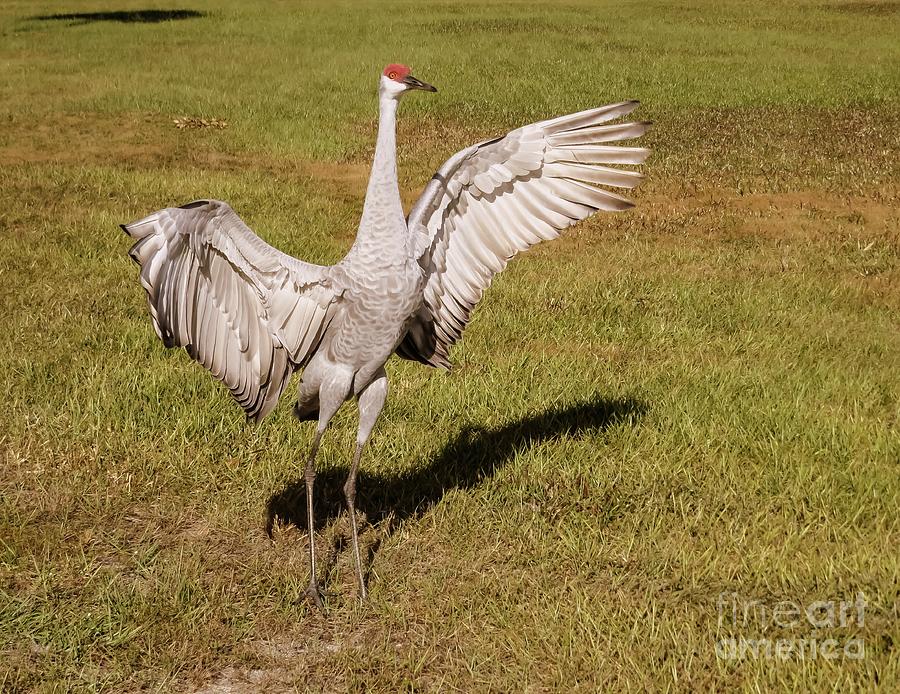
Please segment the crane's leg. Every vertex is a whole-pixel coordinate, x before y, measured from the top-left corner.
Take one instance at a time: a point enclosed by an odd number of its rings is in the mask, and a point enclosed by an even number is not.
[[[364,601],[367,597],[367,593],[360,554],[355,506],[357,473],[362,451],[380,414],[386,399],[388,388],[388,384],[386,374],[382,368],[375,378],[358,396],[360,419],[356,445],[349,474],[344,486],[344,492],[351,523],[352,544],[359,590],[359,598]]]
[[[314,496],[313,491],[316,474],[315,469],[315,460],[321,439],[331,419],[350,394],[354,373],[341,370],[332,370],[321,382],[318,388],[319,401],[317,430],[313,439],[310,455],[307,461],[304,473],[307,503],[307,515],[309,542],[310,583],[303,596],[312,601],[319,609],[324,611],[323,595],[317,580],[314,517]],[[301,399],[305,389],[301,385]]]
[[[310,583],[303,596],[312,601],[320,610],[324,610],[322,595],[317,579],[314,521],[314,508],[313,489],[315,477],[315,459],[324,428],[318,428],[314,437],[310,454],[305,467],[304,476],[306,492],[309,547],[309,561]]]

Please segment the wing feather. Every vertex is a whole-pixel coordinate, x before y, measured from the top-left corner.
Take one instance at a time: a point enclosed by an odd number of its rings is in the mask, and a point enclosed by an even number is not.
[[[408,226],[415,239],[415,255],[426,276],[423,307],[413,319],[397,351],[400,356],[449,369],[449,349],[460,337],[472,312],[496,273],[500,272],[513,256],[544,240],[556,239],[562,230],[600,210],[621,211],[633,206],[629,200],[609,189],[632,189],[642,181],[641,172],[615,165],[642,165],[650,150],[615,143],[643,135],[649,124],[645,122],[612,122],[636,109],[638,101],[624,101],[522,127],[502,137],[483,142],[461,151],[449,159],[433,177],[409,214]]]
[[[167,347],[181,346],[225,385],[251,418],[260,419],[273,409],[293,370],[308,360],[321,338],[328,313],[340,299],[329,268],[307,263],[280,252],[255,235],[224,201],[202,200],[181,207],[164,209],[122,227],[135,241],[129,254],[141,266],[140,280],[147,294],[148,304],[155,331]]]

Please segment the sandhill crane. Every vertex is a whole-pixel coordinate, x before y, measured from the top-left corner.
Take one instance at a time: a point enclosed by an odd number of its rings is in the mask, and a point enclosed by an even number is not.
[[[344,490],[350,521],[359,597],[365,599],[366,587],[361,565],[355,509],[356,478],[362,452],[385,402],[388,386],[384,365],[392,354],[449,370],[449,349],[458,340],[484,291],[513,256],[541,241],[556,238],[562,230],[599,210],[622,211],[633,204],[607,188],[633,188],[642,179],[638,170],[605,166],[611,164],[640,165],[648,154],[648,149],[612,144],[644,134],[647,122],[611,122],[631,112],[639,103],[630,100],[520,127],[501,137],[470,146],[451,157],[432,178],[406,218],[401,204],[396,165],[396,115],[400,98],[411,90],[437,91],[414,77],[407,66],[391,63],[380,76],[377,144],[357,238],[342,261],[329,267],[307,263],[276,250],[253,233],[224,201],[202,200],[156,212],[121,228],[136,240],[129,254],[138,263],[154,328],[166,347],[180,346],[228,387],[250,419],[259,420],[273,409],[295,370],[303,369],[295,411],[298,419],[318,421],[304,472],[308,516],[310,581],[305,595],[321,608],[322,596],[316,574],[313,505],[316,454],[324,431],[340,406],[355,395],[360,415],[356,445]]]

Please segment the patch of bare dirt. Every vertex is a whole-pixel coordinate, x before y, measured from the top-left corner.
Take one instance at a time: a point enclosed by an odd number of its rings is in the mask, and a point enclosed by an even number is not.
[[[348,202],[353,201],[361,203],[364,198],[370,172],[371,164],[359,162],[353,163],[344,162],[339,163],[315,161],[302,163],[298,166],[303,173],[311,177],[342,199]]]
[[[834,2],[829,4],[823,5],[823,9],[850,14],[857,14],[877,16],[890,16],[894,14],[900,13],[900,3],[895,0],[869,1],[851,1],[847,2]]]
[[[147,138],[147,132],[156,129],[151,120],[139,116],[112,118],[98,114],[56,114],[51,118],[17,118],[6,123],[4,136],[0,142],[0,166],[37,163],[111,163],[124,157],[149,162],[158,162],[173,155],[171,148],[164,143],[164,138]]]
[[[800,238],[815,238],[833,234],[836,227],[852,228],[873,235],[897,238],[898,211],[895,207],[882,201],[862,196],[840,196],[826,191],[811,189],[785,193],[759,193],[742,195],[732,190],[717,188],[698,189],[693,195],[660,194],[638,199],[637,213],[659,218],[694,218],[698,223],[683,225],[680,230],[683,235],[698,235],[714,238],[747,236],[769,239]],[[716,217],[731,216],[729,223],[717,225]]]
[[[237,668],[231,667],[225,669],[213,680],[193,690],[193,694],[257,694],[263,691],[272,693],[294,691],[288,671],[280,669],[255,669],[241,670]]]
[[[374,638],[371,624],[362,623],[349,628],[346,624],[336,624],[315,612],[306,624],[302,635],[282,634],[246,643],[246,654],[254,663],[244,666],[232,666],[224,668],[190,690],[192,694],[249,694],[263,691],[276,693],[297,691],[298,683],[316,681],[317,691],[346,691],[346,683],[342,675],[335,671],[334,658],[344,652],[352,653],[364,650],[368,639]]]

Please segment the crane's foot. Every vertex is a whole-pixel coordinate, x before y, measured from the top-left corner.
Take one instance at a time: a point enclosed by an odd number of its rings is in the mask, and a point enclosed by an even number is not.
[[[317,582],[311,582],[307,589],[303,593],[302,598],[310,602],[324,614],[325,614],[325,608],[324,601],[326,594],[320,587]]]

